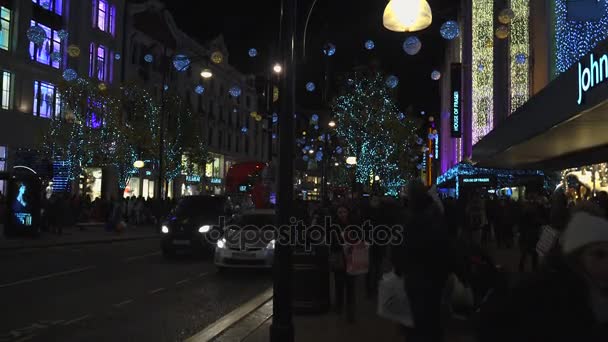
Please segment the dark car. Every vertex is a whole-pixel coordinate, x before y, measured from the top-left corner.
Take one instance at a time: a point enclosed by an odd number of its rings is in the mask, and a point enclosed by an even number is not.
[[[213,252],[218,239],[221,237],[224,221],[229,220],[232,215],[233,208],[229,197],[223,196],[189,196],[181,199],[173,210],[168,220],[162,224],[161,229],[162,237],[161,246],[164,256],[173,256],[179,251],[188,251],[199,254],[207,252]]]

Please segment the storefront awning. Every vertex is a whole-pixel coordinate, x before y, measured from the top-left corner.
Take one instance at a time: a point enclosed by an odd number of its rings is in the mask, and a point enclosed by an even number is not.
[[[557,78],[473,147],[473,159],[478,166],[496,168],[519,169],[562,169],[600,162],[608,160],[608,41],[604,41],[590,53]]]

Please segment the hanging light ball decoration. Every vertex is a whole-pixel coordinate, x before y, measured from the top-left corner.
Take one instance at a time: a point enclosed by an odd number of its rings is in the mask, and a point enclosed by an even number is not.
[[[118,61],[119,60],[121,59],[121,54],[119,53],[117,53],[114,55],[114,59]]]
[[[510,24],[514,18],[515,16],[514,12],[509,8],[499,11],[498,20],[501,24]]]
[[[246,134],[248,132],[248,128],[246,127],[242,127],[241,129],[241,133]]]
[[[74,69],[68,68],[69,69],[65,69],[62,76],[63,76],[64,80],[68,81],[69,82],[73,81],[78,77],[77,73]]]
[[[223,62],[224,58],[223,54],[219,51],[216,51],[211,54],[211,61],[216,64],[220,64]]]
[[[434,122],[435,120],[433,116],[429,116],[428,121],[430,122]]]
[[[315,130],[319,130],[319,126],[317,125],[315,125],[314,128]]]
[[[73,58],[79,57],[81,52],[80,48],[76,45],[71,44],[73,45],[68,46],[68,55]]]
[[[258,53],[257,49],[253,48],[250,48],[248,51],[248,53],[249,57],[253,58],[257,56],[258,54]]]
[[[386,86],[392,89],[396,88],[397,87],[399,83],[399,79],[395,75],[391,75],[387,77],[385,81]]]
[[[254,118],[259,114],[255,111],[254,111],[250,113],[250,115],[253,119]]]
[[[521,65],[525,64],[527,60],[527,56],[523,53],[518,53],[517,55],[516,53],[515,60],[516,64]]]
[[[410,36],[404,41],[403,46],[403,50],[409,55],[415,55],[421,50],[422,44],[419,38],[415,36]]]
[[[309,160],[309,159],[308,155],[305,155],[302,157],[303,161],[308,162]]]
[[[53,62],[61,62],[62,58],[61,53],[56,51],[50,54],[50,60]]]
[[[437,81],[441,78],[441,74],[438,70],[434,70],[431,74],[431,78],[432,80]]]
[[[416,142],[418,145],[422,145],[423,143],[423,139],[419,137],[420,138],[417,138]]]
[[[306,90],[309,92],[314,92],[316,88],[316,86],[314,82],[308,82],[306,85]]]
[[[479,72],[483,72],[485,68],[483,64],[481,63],[479,63],[477,69]]]
[[[505,25],[501,25],[496,29],[495,33],[496,37],[500,39],[505,39],[509,36],[510,32],[509,27]]]
[[[311,118],[311,120],[314,124],[314,122],[318,122],[319,118],[318,114],[313,114]]]
[[[204,86],[200,85],[197,85],[195,88],[195,93],[199,95],[203,94],[205,90]]]
[[[273,113],[272,116],[272,123],[277,123],[278,121],[278,115],[277,113]]]
[[[432,12],[430,6],[426,0],[391,0],[387,5],[383,14],[383,26],[390,31],[399,32],[413,32],[422,30],[430,26],[432,22]]]
[[[169,87],[166,83],[163,88],[165,90],[163,91],[168,91],[169,89]]]
[[[365,49],[369,50],[373,50],[375,48],[375,44],[373,40],[367,40],[365,43]]]
[[[102,90],[102,92],[107,90],[107,86],[106,84],[102,82],[103,83],[99,83],[98,88],[101,92]]]
[[[61,41],[63,41],[67,39],[69,35],[69,34],[66,30],[62,29],[57,32],[57,35]]]
[[[275,103],[279,100],[279,96],[280,92],[278,87],[276,86],[274,86],[273,89],[273,103]]]
[[[149,54],[146,54],[144,57],[144,61],[148,63],[152,63],[154,60],[154,59],[153,55]]]
[[[398,113],[398,120],[400,120],[400,121],[405,119],[405,114],[403,112],[399,112],[401,113]]]
[[[317,161],[321,161],[323,158],[323,153],[322,151],[318,151],[317,153],[316,151],[315,158]]]
[[[258,114],[259,115],[257,115],[254,117],[255,121],[260,122],[262,120],[262,116]]]
[[[241,88],[238,86],[234,86],[229,89],[229,93],[232,97],[236,97],[235,98],[240,96],[242,92]]]
[[[174,56],[173,61],[173,65],[175,69],[179,72],[182,72],[188,69],[191,63],[190,59],[185,55],[183,54],[178,54]]]
[[[460,33],[459,24],[455,21],[450,20],[443,23],[440,29],[440,33],[443,38],[447,40],[452,40],[458,37]]]
[[[47,35],[45,31],[42,27],[36,26],[30,26],[26,32],[26,33],[28,40],[39,46],[42,45],[47,38]]]
[[[336,46],[332,43],[328,43],[324,45],[323,52],[326,56],[330,57],[336,54]]]
[[[423,166],[421,164],[417,164],[417,166],[416,166],[418,170],[422,170]]]

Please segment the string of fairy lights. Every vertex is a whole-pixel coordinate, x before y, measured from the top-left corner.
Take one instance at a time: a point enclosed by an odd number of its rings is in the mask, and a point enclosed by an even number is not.
[[[529,88],[530,83],[529,76],[529,65],[528,61],[530,41],[529,30],[529,0],[511,0],[511,8],[515,15],[511,23],[511,30],[509,51],[510,59],[510,89],[511,105],[510,112],[513,113],[527,101],[530,93]]]
[[[494,66],[493,45],[494,31],[493,27],[494,23],[494,9],[492,0],[477,0],[472,2],[472,74],[472,144],[475,144],[485,136],[493,127]]]

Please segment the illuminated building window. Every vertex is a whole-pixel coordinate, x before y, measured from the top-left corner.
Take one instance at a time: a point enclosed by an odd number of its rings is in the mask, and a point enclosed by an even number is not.
[[[102,31],[107,32],[113,35],[115,34],[115,29],[116,11],[115,6],[111,5],[105,0],[93,0],[93,27],[97,28]]]
[[[0,94],[0,104],[2,109],[6,110],[10,109],[11,101],[12,88],[13,84],[12,79],[13,81],[13,74],[7,71],[2,71],[2,85],[1,83],[2,88]]]
[[[10,46],[11,24],[11,17],[12,13],[10,9],[4,7],[0,7],[0,49],[4,50],[8,50]]]
[[[34,81],[34,96],[33,115],[45,118],[52,118],[59,117],[61,110],[61,99],[57,88],[54,84],[38,81]]]
[[[31,59],[39,63],[51,66],[52,67],[58,69],[60,65],[59,61],[50,59],[53,52],[57,52],[61,53],[61,41],[57,31],[50,28],[33,20],[32,20],[30,26],[39,26],[45,31],[47,38],[40,46],[32,42],[30,42],[29,50]]]
[[[605,0],[597,1],[578,2],[579,8],[571,7],[576,4],[567,0],[555,0],[555,76],[566,71],[571,66],[593,49],[598,43],[604,40],[608,37],[608,1]]]
[[[493,49],[494,30],[493,29],[494,20],[493,15],[493,0],[479,0],[472,2],[472,59],[473,63],[472,70],[473,89],[472,100],[473,104],[472,113],[472,144],[476,143],[492,130],[493,126],[493,74],[494,70]]]
[[[97,79],[101,81],[107,81],[109,77],[107,72],[108,66],[107,67],[108,57],[108,51],[106,47],[102,45],[97,46],[93,43],[91,43],[89,51],[89,77]]]
[[[55,13],[59,15],[62,15],[62,8],[63,0],[32,0],[33,3],[47,10]]]
[[[525,103],[529,97],[529,44],[530,40],[529,33],[529,0],[511,0],[511,8],[516,14],[511,25],[510,48],[510,69],[511,75],[510,80],[511,114]]]

